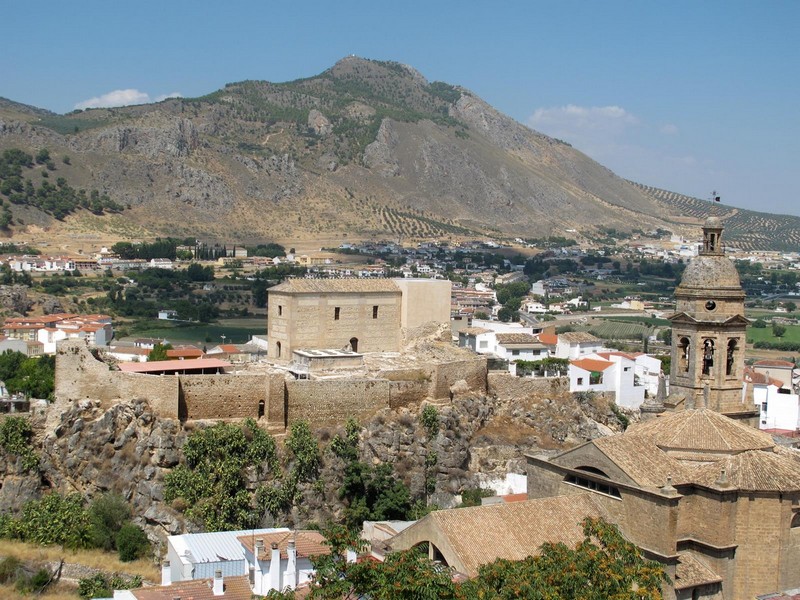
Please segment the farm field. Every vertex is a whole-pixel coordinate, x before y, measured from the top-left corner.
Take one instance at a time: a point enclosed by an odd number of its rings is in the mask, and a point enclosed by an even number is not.
[[[764,341],[775,342],[779,341],[800,343],[800,325],[788,325],[784,334],[781,338],[773,337],[772,328],[769,324],[766,328],[757,328],[750,326],[747,331],[747,342],[753,342]]]

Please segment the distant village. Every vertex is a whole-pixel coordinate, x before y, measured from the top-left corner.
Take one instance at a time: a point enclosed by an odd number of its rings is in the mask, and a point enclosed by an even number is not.
[[[543,263],[569,259],[575,265],[557,276],[531,277],[525,258],[494,253],[503,245],[490,240],[456,243],[421,243],[412,248],[389,242],[344,244],[312,255],[250,256],[242,246],[214,260],[246,279],[253,270],[287,264],[305,267],[307,272],[269,287],[265,332],[243,343],[173,344],[166,338],[137,338],[119,343],[109,315],[60,313],[5,319],[0,351],[56,355],[56,402],[75,403],[92,399],[107,407],[144,389],[157,415],[186,421],[255,419],[277,437],[299,419],[313,426],[334,426],[390,408],[449,404],[472,393],[498,399],[504,394],[533,395],[561,387],[570,394],[604,399],[632,425],[624,434],[612,432],[565,451],[527,454],[525,473],[511,473],[475,508],[443,508],[414,521],[364,521],[362,534],[367,550],[348,552],[347,561],[383,561],[389,553],[424,546],[430,558],[465,578],[476,578],[480,567],[499,558],[518,560],[537,553],[544,542],[573,543],[581,538],[580,521],[589,516],[610,521],[647,556],[662,565],[670,580],[662,589],[666,598],[788,598],[800,588],[800,374],[794,362],[772,358],[745,362],[748,320],[744,315],[745,292],[731,258],[760,263],[766,270],[800,271],[799,253],[740,252],[724,247],[719,219],[707,219],[700,244],[678,238],[634,241],[605,261],[606,249],[556,243],[540,254]],[[289,589],[306,594],[315,574],[310,557],[331,552],[321,532],[278,527],[168,536],[160,586],[114,591],[114,599],[241,598]],[[644,339],[642,351],[621,348],[586,331],[557,330],[558,317],[615,311],[669,320],[670,344],[651,354]],[[91,257],[6,256],[3,264],[16,273],[128,271],[147,268],[180,269],[195,259],[196,247],[180,247],[186,258],[123,259],[104,247]],[[586,290],[617,280],[630,257],[686,266],[675,293],[646,301],[634,294],[597,304]],[[515,303],[502,302],[501,294],[515,284],[522,290]],[[165,308],[152,318],[173,322],[178,312]],[[800,295],[800,281],[781,290],[784,298]],[[367,263],[345,264],[347,255],[369,256]],[[18,403],[6,403],[6,413],[29,410]]]

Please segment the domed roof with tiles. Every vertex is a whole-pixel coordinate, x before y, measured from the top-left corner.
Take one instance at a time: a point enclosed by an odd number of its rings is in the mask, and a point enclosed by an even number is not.
[[[715,463],[709,463],[696,469],[692,476],[692,482],[703,485],[748,491],[772,491],[787,492],[800,490],[800,472],[796,458],[787,455],[785,451],[767,451],[751,450],[725,458]]]
[[[691,260],[684,272],[679,286],[676,290],[676,295],[683,291],[700,290],[707,294],[712,290],[729,289],[741,292],[741,285],[738,273],[732,260],[723,255],[699,255]]]
[[[710,409],[698,409],[681,411],[664,415],[631,428],[626,434],[630,435],[645,436],[664,451],[684,452],[715,455],[722,454],[736,454],[752,450],[765,450],[774,448],[775,444],[768,434],[744,425]]]

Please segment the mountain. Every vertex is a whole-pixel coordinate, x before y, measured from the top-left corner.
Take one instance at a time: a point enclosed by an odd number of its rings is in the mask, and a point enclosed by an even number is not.
[[[465,88],[428,80],[413,68],[397,63],[347,57],[317,76],[285,83],[247,81],[230,84],[206,96],[121,108],[88,110],[59,115],[0,99],[0,149],[18,148],[33,154],[46,147],[53,158],[48,167],[75,189],[95,189],[126,209],[119,213],[76,209],[59,222],[42,202],[12,207],[13,222],[82,231],[96,229],[124,236],[168,235],[231,238],[243,241],[302,238],[471,236],[532,237],[563,234],[569,228],[589,237],[607,227],[622,230],[682,227],[693,214],[651,189],[626,181],[567,144],[534,131],[505,116]]]

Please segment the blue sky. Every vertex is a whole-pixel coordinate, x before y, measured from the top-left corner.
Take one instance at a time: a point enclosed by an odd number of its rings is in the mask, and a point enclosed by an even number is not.
[[[245,78],[279,82],[317,74],[347,55],[409,63],[429,79],[465,86],[506,114],[538,130],[571,143],[623,177],[705,199],[714,188],[728,204],[762,211],[800,214],[800,1],[575,1],[419,2],[341,1],[272,2],[265,0],[215,2],[175,0],[117,2],[44,0],[37,3],[5,3],[0,41],[0,96],[62,113],[79,107],[111,102],[146,102],[172,95],[199,96]]]

